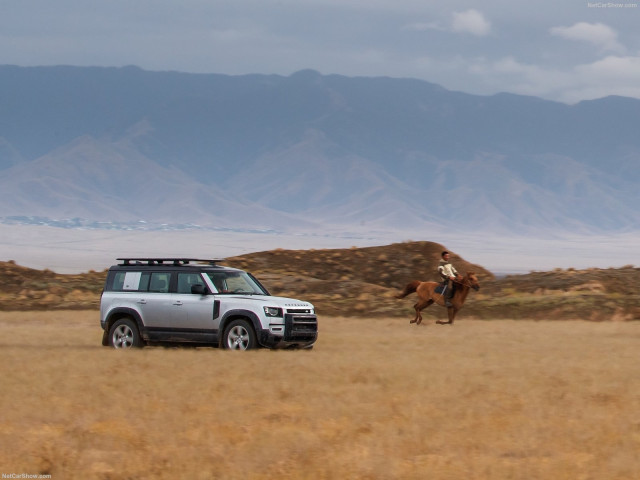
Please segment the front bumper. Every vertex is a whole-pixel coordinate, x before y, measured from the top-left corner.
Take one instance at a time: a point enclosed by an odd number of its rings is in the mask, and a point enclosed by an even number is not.
[[[262,346],[270,348],[288,348],[293,347],[304,348],[313,345],[317,339],[318,331],[317,315],[309,314],[294,314],[286,313],[283,334],[274,334],[273,329],[267,330],[262,330],[259,335],[259,342]]]

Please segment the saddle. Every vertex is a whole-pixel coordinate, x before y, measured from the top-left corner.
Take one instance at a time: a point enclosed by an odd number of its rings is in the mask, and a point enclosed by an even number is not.
[[[447,282],[443,282],[445,283],[440,283],[436,288],[435,286],[434,292],[438,294],[443,294],[444,291],[447,286]]]

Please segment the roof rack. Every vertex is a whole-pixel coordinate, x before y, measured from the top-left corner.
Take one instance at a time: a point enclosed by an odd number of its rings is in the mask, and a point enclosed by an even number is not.
[[[123,261],[120,265],[124,266],[133,265],[140,265],[145,263],[148,265],[160,265],[171,264],[177,266],[182,265],[186,265],[190,263],[202,263],[214,265],[225,260],[223,259],[207,259],[185,258],[138,258],[128,257],[126,258],[117,258],[118,261]]]

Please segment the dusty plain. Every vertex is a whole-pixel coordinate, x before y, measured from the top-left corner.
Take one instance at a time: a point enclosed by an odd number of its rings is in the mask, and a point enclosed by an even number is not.
[[[51,478],[222,479],[571,479],[640,479],[640,348],[640,322],[621,322],[476,320],[461,319],[452,326],[409,325],[408,318],[321,317],[319,339],[313,351],[257,351],[237,353],[210,348],[146,348],[122,353],[102,346],[97,310],[0,312],[0,364],[2,384],[0,411],[0,474],[49,474]]]

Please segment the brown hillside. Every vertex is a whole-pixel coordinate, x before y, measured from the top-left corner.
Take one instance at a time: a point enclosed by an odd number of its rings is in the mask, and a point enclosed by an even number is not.
[[[278,272],[314,278],[323,281],[339,282],[344,281],[372,284],[388,288],[400,288],[413,279],[438,281],[437,268],[441,253],[446,247],[432,242],[407,242],[385,246],[343,249],[305,250],[278,250],[254,253],[227,259],[226,264],[262,274]],[[461,273],[474,270],[481,279],[493,279],[494,275],[479,265],[471,264],[451,251],[451,261]]]
[[[628,266],[620,268],[598,269],[593,268],[583,270],[569,269],[565,270],[557,269],[547,272],[534,272],[524,275],[515,275],[487,283],[474,303],[473,313],[482,318],[521,318],[554,319],[565,318],[601,321],[617,321],[640,320],[640,268]]]
[[[406,242],[386,246],[342,249],[300,250],[278,250],[254,253],[227,259],[225,264],[253,272],[274,295],[301,297],[314,303],[320,313],[332,315],[389,315],[406,314],[406,307],[393,296],[411,280],[438,281],[437,266],[444,246],[431,242]],[[493,280],[495,276],[481,266],[469,263],[451,251],[452,262],[460,272],[476,271],[481,281]]]
[[[399,301],[393,296],[411,280],[437,280],[436,266],[444,246],[431,242],[406,242],[386,246],[342,249],[296,250],[277,250],[254,253],[226,259],[226,265],[245,269],[255,274],[272,294],[304,299],[314,303],[319,315],[344,316],[394,316],[412,318],[415,295]],[[524,318],[535,319],[640,320],[640,269],[630,266],[618,269],[556,270],[548,272],[536,272],[497,279],[483,267],[469,263],[452,251],[452,261],[460,272],[474,271],[479,275],[481,291],[471,293],[459,318]],[[28,310],[97,308],[106,271],[73,275],[57,274],[47,270],[41,271],[19,266],[12,262],[0,262],[0,310]],[[425,320],[445,317],[445,310],[437,306],[425,310]]]
[[[67,274],[58,274],[48,270],[37,270],[17,265],[12,261],[8,262],[0,262],[0,310],[43,310],[52,308],[59,309],[73,309],[94,308],[99,305],[99,296],[103,286],[106,272],[91,272],[71,275]]]

